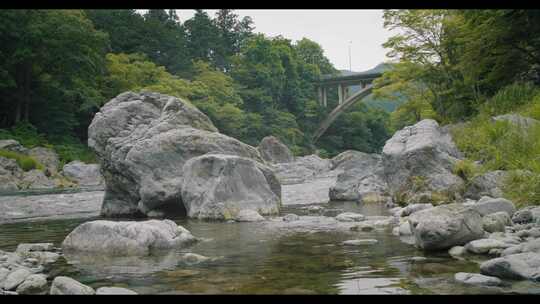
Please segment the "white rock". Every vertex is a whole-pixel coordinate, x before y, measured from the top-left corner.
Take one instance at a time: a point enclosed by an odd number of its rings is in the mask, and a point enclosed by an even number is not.
[[[71,278],[63,276],[58,276],[53,280],[50,291],[50,295],[91,295],[95,294],[94,289],[89,286],[83,284]]]
[[[137,293],[129,289],[118,287],[101,287],[96,290],[96,295],[137,295]]]

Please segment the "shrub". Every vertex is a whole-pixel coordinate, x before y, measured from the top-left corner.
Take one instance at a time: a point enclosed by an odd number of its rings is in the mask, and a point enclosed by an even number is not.
[[[478,173],[479,169],[471,160],[464,159],[466,160],[461,160],[457,162],[456,163],[453,168],[453,173],[458,176],[462,178],[463,180],[468,181],[470,180]]]
[[[511,200],[519,207],[530,205],[540,205],[540,174],[536,173],[512,172],[506,180],[503,188],[504,196]]]
[[[15,152],[6,150],[0,150],[0,156],[16,160],[17,164],[25,171],[29,171],[34,169],[43,170],[44,170],[44,166],[39,162],[33,158],[29,156]]]
[[[540,92],[532,83],[522,83],[518,82],[511,85],[509,85],[501,89],[482,106],[482,111],[491,115],[497,115],[507,113],[513,111],[522,106],[532,101],[535,96]]]

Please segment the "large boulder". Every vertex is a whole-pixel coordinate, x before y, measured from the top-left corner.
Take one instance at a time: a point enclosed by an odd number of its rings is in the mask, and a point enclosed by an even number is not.
[[[376,154],[369,154],[355,151],[356,153],[350,153],[337,160],[334,160],[334,164],[337,168],[341,167],[344,171],[338,175],[336,185],[329,189],[329,196],[331,200],[360,201],[366,202],[375,201],[386,201],[387,197],[387,187],[383,173],[384,170],[380,155]]]
[[[57,173],[60,162],[59,158],[56,152],[52,149],[44,147],[36,147],[28,150],[27,154],[39,162],[44,165],[45,169],[51,174]]]
[[[260,151],[261,156],[265,161],[273,163],[285,163],[294,161],[294,157],[288,147],[279,141],[280,140],[273,136],[268,136],[263,138],[260,143],[258,147],[259,153]]]
[[[115,256],[138,255],[148,255],[152,250],[178,248],[188,246],[198,240],[189,231],[170,220],[151,220],[139,222],[131,221],[121,221],[117,222],[102,220],[97,220],[84,223],[75,228],[64,240],[62,244],[62,249],[66,252],[101,254]]]
[[[493,276],[505,279],[526,280],[540,281],[540,254],[529,252],[523,253],[509,255],[502,257],[493,259],[483,262],[480,266],[480,270],[482,274]]]
[[[246,209],[256,211],[261,214],[279,214],[281,191],[280,183],[272,182],[276,179],[271,169],[251,159],[236,156],[217,154],[208,154],[192,158],[187,161],[183,168],[184,175],[183,188],[181,195],[189,217],[204,219],[233,219],[237,217],[239,212]]]
[[[63,166],[62,174],[69,179],[76,182],[80,186],[99,186],[104,184],[103,178],[100,172],[100,168],[99,164],[86,164],[80,161],[73,161]]]
[[[240,156],[263,162],[256,149],[237,140],[219,133],[208,117],[187,101],[177,98],[156,93],[145,92],[138,94],[131,92],[126,92],[106,103],[95,116],[88,130],[89,135],[88,144],[96,153],[100,160],[106,185],[106,191],[101,213],[106,216],[117,216],[143,214],[165,214],[174,210],[180,213],[185,213],[181,195],[184,165],[187,160],[210,152]]]
[[[498,197],[502,197],[503,195],[502,187],[504,182],[508,175],[508,171],[499,170],[494,171],[490,171],[481,175],[474,177],[468,184],[464,197],[473,199],[478,200],[483,196]]]
[[[459,191],[464,185],[464,181],[459,177],[453,174],[454,165],[462,156],[456,147],[449,133],[440,127],[436,121],[429,119],[425,119],[412,126],[408,126],[397,132],[386,142],[382,153],[385,179],[392,195],[399,195],[403,201],[408,201],[416,192],[435,193],[437,197],[444,195],[449,196]],[[431,199],[435,200],[434,195],[428,195]]]
[[[23,174],[22,169],[18,166],[17,162],[13,159],[2,157],[0,155],[0,191],[15,191],[19,189],[18,185]]]
[[[416,246],[425,250],[441,250],[456,246],[463,245],[471,241],[478,239],[483,238],[484,234],[481,217],[478,212],[460,204],[449,204],[426,209],[413,213],[408,219],[412,233],[415,237],[415,242]]]
[[[515,213],[516,209],[513,203],[507,199],[501,198],[496,198],[484,197],[477,202],[477,203],[470,205],[470,208],[475,210],[480,213],[481,216],[484,216],[498,212],[506,212],[510,217]]]
[[[298,184],[317,177],[331,170],[332,164],[330,160],[321,158],[316,155],[307,155],[309,156],[298,157],[297,156],[293,162],[274,164],[271,165],[272,170],[274,171],[281,184]]]

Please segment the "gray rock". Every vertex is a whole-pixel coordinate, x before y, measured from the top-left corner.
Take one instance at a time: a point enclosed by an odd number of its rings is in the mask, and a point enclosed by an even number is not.
[[[483,254],[487,253],[492,249],[505,249],[509,247],[511,247],[512,246],[508,244],[496,239],[478,239],[480,240],[475,240],[470,242],[465,245],[465,249],[470,252],[478,254]]]
[[[498,278],[479,274],[459,272],[460,273],[456,273],[454,277],[456,281],[465,284],[475,285],[494,286],[498,286],[502,284],[502,281]]]
[[[368,232],[373,230],[376,229],[375,224],[373,221],[369,221],[367,222],[361,222],[361,223],[350,228],[351,231],[357,231]],[[396,228],[398,228],[397,226]]]
[[[522,245],[521,250],[523,252],[532,252],[540,254],[540,239],[534,239],[527,242]]]
[[[295,221],[299,220],[299,216],[295,214],[288,214],[283,217],[283,221],[288,222]]]
[[[408,216],[418,211],[426,209],[433,208],[433,205],[431,204],[410,204],[412,205],[408,205],[401,210],[400,215],[402,217]]]
[[[56,184],[54,180],[50,179],[45,175],[43,171],[36,169],[34,169],[23,173],[22,179],[19,183],[19,187],[23,189],[46,189],[55,188]]]
[[[381,156],[377,154],[370,154],[354,151],[357,153],[348,153],[346,160],[340,159],[333,161],[338,163],[337,167],[344,171],[337,176],[336,185],[330,188],[329,193],[330,200],[358,201],[367,202],[385,202],[388,198],[386,181],[385,183],[383,172],[384,169],[382,163]]]
[[[58,172],[58,167],[60,163],[59,158],[56,152],[52,149],[44,147],[36,147],[29,150],[27,154],[45,166],[49,173],[54,174]]]
[[[483,198],[473,205],[469,207],[475,210],[483,216],[494,213],[502,211],[506,212],[510,216],[512,216],[516,210],[514,204],[510,201],[506,199],[502,198]]]
[[[137,293],[136,292],[129,289],[118,287],[101,287],[97,289],[95,294],[98,295],[137,295]]]
[[[0,150],[6,150],[19,153],[26,154],[28,150],[24,147],[17,141],[12,139],[9,139],[5,140],[0,140]]]
[[[522,253],[523,245],[524,244],[521,244],[517,245],[511,246],[503,250],[500,255],[503,256],[507,256]]]
[[[3,286],[2,281],[7,277],[10,272],[11,271],[6,268],[2,267],[0,267],[0,287]]]
[[[265,169],[263,165],[250,159],[230,155],[212,154],[198,156],[187,161],[183,168],[184,178],[182,182],[183,188],[181,195],[189,217],[204,219],[221,219],[226,220],[236,218],[241,210],[252,210],[266,215],[279,213],[280,203],[279,193],[275,193],[268,182],[265,174],[272,175],[271,169]]]
[[[95,293],[94,289],[89,286],[83,284],[71,278],[63,276],[57,276],[53,281],[51,286],[50,293],[52,295],[94,295]]]
[[[235,216],[234,220],[238,222],[254,222],[263,221],[265,220],[257,211],[244,209],[244,210],[239,211],[237,215]]]
[[[95,151],[100,161],[106,185],[106,189],[102,210],[103,216],[118,216],[140,214],[146,214],[153,210],[163,211],[167,214],[175,210],[180,214],[183,210],[181,193],[183,186],[181,182],[184,172],[183,167],[187,160],[208,153],[217,153],[241,156],[259,161],[263,161],[256,149],[237,140],[219,133],[208,117],[188,102],[174,97],[155,93],[145,92],[138,94],[127,91],[106,103],[94,117],[88,129],[88,146]]]
[[[440,128],[436,121],[429,119],[425,119],[412,126],[408,126],[397,132],[386,142],[382,153],[385,179],[392,195],[401,195],[405,201],[418,192],[437,193],[456,193],[463,187],[464,183],[462,179],[452,173],[455,164],[461,156],[449,133]]]
[[[17,247],[16,252],[19,253],[26,253],[36,251],[50,251],[54,250],[54,246],[53,243],[20,243]]]
[[[503,195],[502,187],[506,178],[508,175],[508,171],[499,170],[494,171],[490,171],[481,175],[475,177],[469,182],[464,196],[470,198],[478,200],[483,196],[498,197],[502,197]]]
[[[511,225],[511,221],[509,216],[507,212],[503,211],[499,211],[501,212],[497,212],[490,214],[487,215],[482,218],[483,225],[483,229],[486,231],[491,233],[496,232],[504,232],[505,230],[505,226]]]
[[[292,162],[285,163],[271,164],[271,168],[278,178],[281,184],[298,184],[315,178],[329,171],[331,167],[331,161],[327,159],[323,159],[316,155],[307,155],[309,156],[298,157]]]
[[[8,158],[0,156],[0,191],[15,191],[19,189],[18,185],[22,177],[23,173],[22,169],[18,166],[17,162],[13,159]]]
[[[343,212],[345,213],[341,213],[336,216],[336,220],[340,222],[359,222],[365,220],[365,216],[361,214],[352,212]]]
[[[46,294],[48,290],[48,286],[46,276],[42,274],[31,274],[17,287],[16,292],[19,294]]]
[[[100,172],[100,164],[86,164],[80,161],[73,161],[63,166],[62,174],[69,179],[76,182],[80,186],[99,186],[104,184],[103,178]]]
[[[462,257],[466,252],[466,251],[465,247],[461,246],[454,246],[447,252],[453,257]]]
[[[527,209],[524,209],[516,211],[512,217],[512,222],[520,224],[524,224],[531,223],[533,220],[533,215],[531,211]]]
[[[139,222],[124,221],[118,222],[99,220],[84,223],[75,228],[65,239],[62,244],[62,249],[65,251],[86,252],[110,255],[148,255],[152,249],[165,249],[185,247],[193,243],[197,240],[190,232],[181,226],[177,226],[172,220],[151,220]]]
[[[8,290],[15,290],[20,284],[24,282],[27,277],[31,275],[31,272],[26,269],[22,268],[12,272],[4,279],[3,284],[3,289]]]
[[[493,259],[483,262],[480,266],[481,273],[505,279],[517,279],[515,280],[526,279],[536,281],[540,281],[540,254],[528,252],[530,253],[525,253],[515,254]]]
[[[410,227],[410,223],[408,221],[404,221],[406,222],[401,223],[398,228],[399,235],[403,236],[404,235],[412,235],[412,231]]]
[[[371,245],[379,243],[378,242],[378,241],[374,239],[356,239],[354,240],[349,240],[342,242],[342,245],[351,246]]]
[[[409,221],[413,235],[415,236],[415,242],[416,246],[425,250],[440,250],[449,248],[458,245],[463,245],[471,241],[484,237],[484,231],[482,227],[482,221],[479,213],[459,204],[450,204],[435,207],[416,212],[409,217]]]
[[[286,163],[294,161],[294,157],[288,147],[281,142],[276,137],[272,136],[268,136],[263,138],[260,143],[258,147],[259,153],[260,151],[261,156],[265,161],[273,163]]]

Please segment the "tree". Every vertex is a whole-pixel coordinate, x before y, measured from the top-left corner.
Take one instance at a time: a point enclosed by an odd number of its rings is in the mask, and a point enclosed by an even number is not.
[[[187,48],[192,59],[197,60],[201,60],[215,63],[215,54],[218,35],[218,30],[207,13],[200,9],[197,9],[195,15],[184,23],[187,34]]]

